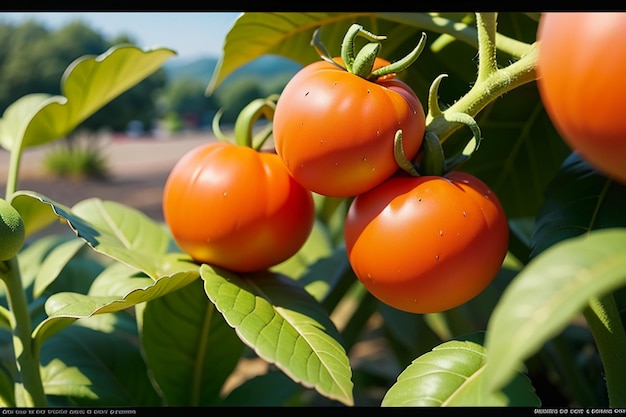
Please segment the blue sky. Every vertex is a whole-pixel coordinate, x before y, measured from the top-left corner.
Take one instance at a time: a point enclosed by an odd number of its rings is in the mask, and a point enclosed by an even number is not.
[[[132,37],[140,47],[162,46],[177,50],[180,60],[189,60],[205,56],[213,56],[217,58],[221,55],[224,38],[241,12],[0,12],[0,22],[20,23],[29,18],[34,18],[52,30],[58,29],[74,19],[81,19],[96,31],[101,33],[107,38],[122,34],[126,34]]]

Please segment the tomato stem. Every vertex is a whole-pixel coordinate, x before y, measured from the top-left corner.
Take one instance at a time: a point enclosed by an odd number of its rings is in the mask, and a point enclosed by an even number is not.
[[[414,62],[415,62],[423,50],[425,45],[426,39],[426,34],[422,33],[420,40],[415,48],[405,57],[386,66],[384,66],[372,72],[369,78],[371,79],[375,79],[382,76],[394,73],[398,73],[406,69]]]
[[[366,78],[370,75],[371,70],[380,45],[380,41],[385,40],[387,36],[379,36],[367,31],[359,24],[352,24],[344,37],[341,47],[341,56],[348,71],[352,73]],[[359,54],[355,56],[355,41],[358,36],[361,36],[370,42],[368,45],[378,46],[373,60],[370,56],[363,55],[359,58]],[[364,77],[361,72],[355,72],[354,69],[355,62],[357,58],[364,59],[371,59],[372,64]],[[358,62],[358,68],[363,68],[365,71],[364,64]]]
[[[330,53],[326,47],[321,41],[320,36],[320,28],[317,28],[314,32],[310,43],[314,48],[320,57],[322,59],[327,62],[332,64],[343,71],[347,71],[347,69],[339,64],[335,61],[331,57]]]
[[[432,132],[426,131],[422,145],[422,158],[420,168],[423,175],[441,176],[444,174],[445,162],[443,149],[439,138]]]
[[[402,130],[400,129],[396,131],[394,139],[394,157],[396,162],[399,167],[411,175],[416,177],[421,175],[414,165],[407,157],[404,151],[402,135]]]
[[[21,279],[17,256],[4,262],[5,268],[0,269],[0,278],[5,284],[8,303],[12,315],[13,346],[20,376],[15,385],[16,406],[21,407],[45,407],[47,403],[41,379],[39,357],[31,336],[31,320],[25,293]]]
[[[478,50],[479,56],[479,61],[477,82],[481,82],[487,79],[492,74],[497,71],[496,48],[496,37],[497,13],[476,13],[476,22],[478,34],[479,46]]]
[[[473,118],[489,104],[504,94],[524,84],[534,81],[536,77],[536,66],[538,54],[538,44],[535,43],[525,56],[508,66],[495,71],[482,81],[478,81],[472,86],[471,90],[443,112],[446,115],[456,113],[465,113]],[[427,129],[436,133],[443,142],[464,124],[442,116],[434,116],[430,114],[427,117]]]

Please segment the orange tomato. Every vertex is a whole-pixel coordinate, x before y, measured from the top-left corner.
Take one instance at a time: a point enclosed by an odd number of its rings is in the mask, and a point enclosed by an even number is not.
[[[494,193],[477,178],[466,173],[452,172],[443,177],[427,176],[418,177],[394,176],[372,190],[356,197],[350,206],[345,225],[345,240],[350,262],[357,277],[372,294],[384,303],[403,311],[422,314],[444,311],[465,303],[480,293],[496,277],[508,249],[508,223],[503,209]]]
[[[214,265],[238,272],[247,272],[265,269],[287,259],[296,253],[308,238],[314,222],[314,205],[311,193],[298,184],[288,173],[279,157],[274,153],[260,152],[248,147],[235,145],[227,142],[216,142],[204,145],[192,150],[182,157],[171,171],[164,188],[163,203],[164,218],[180,248],[197,261]]]

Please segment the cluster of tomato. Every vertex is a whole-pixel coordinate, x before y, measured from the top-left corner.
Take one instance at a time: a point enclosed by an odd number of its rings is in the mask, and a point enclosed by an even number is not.
[[[467,173],[451,172],[443,176],[430,175],[412,176],[400,169],[394,154],[395,135],[401,130],[403,154],[413,160],[420,152],[425,132],[425,112],[412,88],[391,74],[363,77],[345,69],[342,57],[309,64],[291,79],[278,99],[272,121],[275,152],[258,152],[249,148],[222,142],[206,145],[187,154],[174,168],[166,184],[164,196],[164,216],[179,246],[196,260],[241,272],[267,268],[288,258],[298,251],[310,233],[314,219],[313,193],[334,197],[353,198],[344,223],[345,244],[352,268],[365,287],[378,299],[400,310],[416,313],[438,312],[463,304],[485,289],[498,272],[508,248],[508,225],[504,211],[495,195],[484,183]],[[377,56],[367,74],[391,64]]]

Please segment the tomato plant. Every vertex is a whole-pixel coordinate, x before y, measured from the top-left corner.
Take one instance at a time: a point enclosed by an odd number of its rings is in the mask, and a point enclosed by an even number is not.
[[[508,249],[508,227],[505,213],[496,196],[488,187],[474,176],[460,172],[452,172],[443,177],[423,176],[417,177],[399,176],[392,178],[370,191],[356,197],[350,207],[345,224],[345,239],[348,256],[356,275],[371,293],[385,303],[404,311],[421,314],[444,311],[461,305],[479,294],[494,279],[500,268]]]
[[[626,91],[626,83],[622,77],[626,68],[626,35],[623,30],[626,19],[626,13],[599,13],[593,12],[559,13],[544,13],[539,24],[537,37],[541,44],[537,67],[539,92],[549,115],[567,143],[599,170],[619,181],[626,182],[626,127],[620,107]]]
[[[390,66],[389,61],[376,57],[364,71],[356,72],[360,59],[338,58],[319,61],[306,66],[288,82],[279,98],[274,119],[274,133],[277,152],[295,179],[309,190],[323,195],[339,197],[353,196],[369,190],[393,174],[397,168],[393,155],[393,143],[396,131],[402,130],[404,134],[404,152],[410,158],[415,156],[422,142],[425,124],[425,114],[420,101],[409,86],[384,69]],[[344,41],[344,48],[354,48],[349,41]]]
[[[264,269],[282,262],[296,253],[307,239],[312,227],[314,216],[313,196],[289,175],[278,156],[270,152],[259,152],[251,148],[223,142],[205,144],[189,152],[174,167],[165,185],[163,199],[163,208],[165,219],[180,247],[197,261],[217,265],[234,271],[245,272]]]
[[[17,189],[23,150],[61,139],[99,108],[161,66],[174,52],[163,48],[148,51],[122,44],[97,57],[84,56],[69,66],[61,81],[63,95],[30,94],[14,102],[0,118],[0,144],[10,155],[4,200],[20,239],[7,253],[22,245],[18,222],[23,222],[25,241],[18,253],[0,263],[0,405],[8,407],[133,407],[241,405],[298,406],[460,406],[577,408],[581,412],[609,413],[608,407],[626,407],[626,327],[623,319],[626,303],[626,185],[599,171],[563,141],[556,118],[553,124],[536,78],[542,40],[538,41],[539,13],[260,13],[242,13],[225,39],[223,54],[206,91],[210,94],[228,75],[254,58],[270,52],[300,62],[304,75],[321,77],[317,108],[283,107],[284,98],[252,100],[234,124],[234,144],[219,130],[219,117],[214,118],[215,141],[193,152],[181,162],[181,178],[167,185],[163,206],[179,222],[176,229],[118,202],[89,197],[70,207],[33,190]],[[306,137],[308,130],[290,125],[300,136],[279,137],[292,116],[303,113],[311,130],[330,134],[362,159],[351,133],[373,121],[337,120],[335,113],[354,118],[365,113],[337,106],[343,97],[327,94],[326,74],[393,95],[381,83],[403,81],[427,108],[422,134],[407,125],[391,126],[380,146],[393,171],[366,186],[366,175],[320,169],[314,172],[335,194],[306,193],[288,199],[298,183],[273,149]],[[201,241],[206,224],[227,232],[236,246],[214,259],[195,259],[175,242],[179,225]],[[265,247],[280,240],[293,255],[284,254],[261,265]],[[315,146],[302,142],[301,155],[323,155],[319,135]],[[363,191],[340,189],[334,182],[342,177],[361,184]],[[341,48],[359,36],[367,39],[359,53]],[[406,59],[398,59],[424,32],[427,38]],[[61,236],[47,227],[60,221],[72,232]],[[574,80],[573,65],[563,64],[562,79]],[[593,46],[577,54],[602,53],[612,45]],[[389,122],[386,109],[370,117]],[[263,117],[268,121],[260,127],[245,122]],[[396,71],[420,55],[420,64]],[[363,26],[390,37],[361,32]],[[249,237],[236,234],[251,225]],[[593,116],[597,99],[586,110]]]

